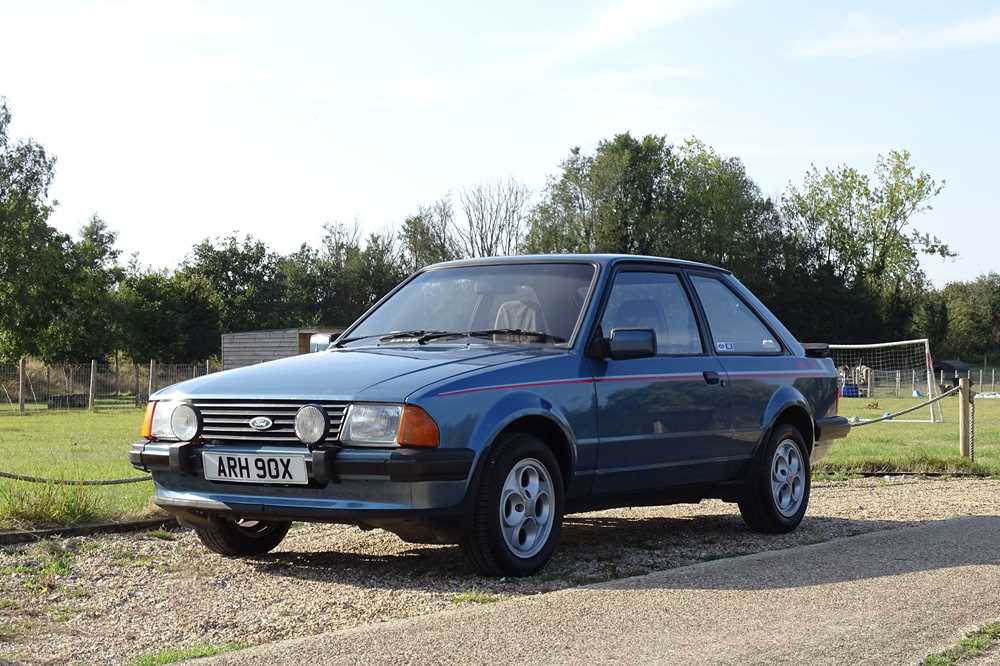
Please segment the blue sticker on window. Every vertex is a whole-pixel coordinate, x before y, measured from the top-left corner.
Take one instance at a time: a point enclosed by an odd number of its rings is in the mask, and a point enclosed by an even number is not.
[[[721,352],[732,352],[736,350],[735,343],[731,342],[717,342],[716,345],[717,350]]]

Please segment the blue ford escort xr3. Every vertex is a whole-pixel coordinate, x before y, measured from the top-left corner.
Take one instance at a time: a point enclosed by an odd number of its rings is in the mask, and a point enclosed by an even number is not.
[[[802,345],[730,272],[708,265],[651,256],[559,255],[457,261],[430,266],[410,277],[361,316],[328,350],[192,379],[157,392],[148,405],[139,442],[130,449],[131,464],[154,475],[156,503],[196,530],[205,547],[226,556],[254,556],[276,548],[295,519],[385,528],[414,543],[459,543],[476,569],[488,575],[528,575],[542,568],[555,550],[564,513],[600,508],[664,504],[714,498],[736,503],[748,527],[759,532],[782,533],[795,529],[806,511],[810,492],[810,463],[820,458],[832,440],[848,434],[849,422],[838,414],[838,377],[825,345]]]

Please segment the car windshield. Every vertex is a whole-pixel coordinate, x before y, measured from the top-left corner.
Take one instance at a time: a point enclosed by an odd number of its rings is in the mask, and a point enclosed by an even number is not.
[[[476,338],[522,344],[561,344],[571,339],[592,282],[595,268],[591,265],[569,263],[464,266],[428,271],[418,275],[395,293],[340,341],[339,345],[420,341],[466,341],[463,334],[474,333]]]

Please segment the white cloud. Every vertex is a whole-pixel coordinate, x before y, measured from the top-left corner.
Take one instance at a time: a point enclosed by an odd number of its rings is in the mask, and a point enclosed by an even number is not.
[[[106,0],[86,6],[72,6],[67,10],[30,4],[5,10],[5,33],[15,35],[26,32],[34,36],[39,24],[44,24],[46,39],[61,44],[64,39],[84,42],[93,48],[108,40],[118,43],[141,43],[151,39],[181,40],[247,32],[257,27],[257,22],[246,17],[215,14],[203,5],[191,0],[175,0],[169,3],[136,3],[117,0]]]
[[[907,53],[932,50],[967,49],[984,47],[1000,43],[1000,11],[994,11],[983,16],[964,18],[947,23],[912,25],[901,25],[885,19],[858,12],[849,14],[841,27],[835,29],[824,35],[800,42],[795,50],[796,54],[803,56],[839,55],[860,56],[884,53]]]
[[[451,96],[451,85],[443,79],[431,77],[416,77],[414,78],[400,79],[388,82],[386,86],[386,93],[389,97],[403,100],[422,105],[428,105],[446,102]]]
[[[704,78],[703,70],[691,67],[664,65],[653,65],[599,72],[583,76],[587,81],[594,85],[641,84],[649,84],[666,81],[689,80],[698,80]]]
[[[535,59],[539,64],[556,64],[578,59],[606,49],[626,43],[646,33],[711,11],[723,4],[727,0],[620,0],[615,4],[593,16],[577,28],[555,36],[551,41],[552,46],[538,53]]]

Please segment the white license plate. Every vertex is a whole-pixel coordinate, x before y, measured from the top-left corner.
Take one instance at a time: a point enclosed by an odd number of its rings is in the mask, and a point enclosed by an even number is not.
[[[252,483],[305,484],[309,482],[306,468],[305,457],[300,455],[257,454],[244,454],[222,453],[203,451],[202,456],[205,478],[209,480]]]

